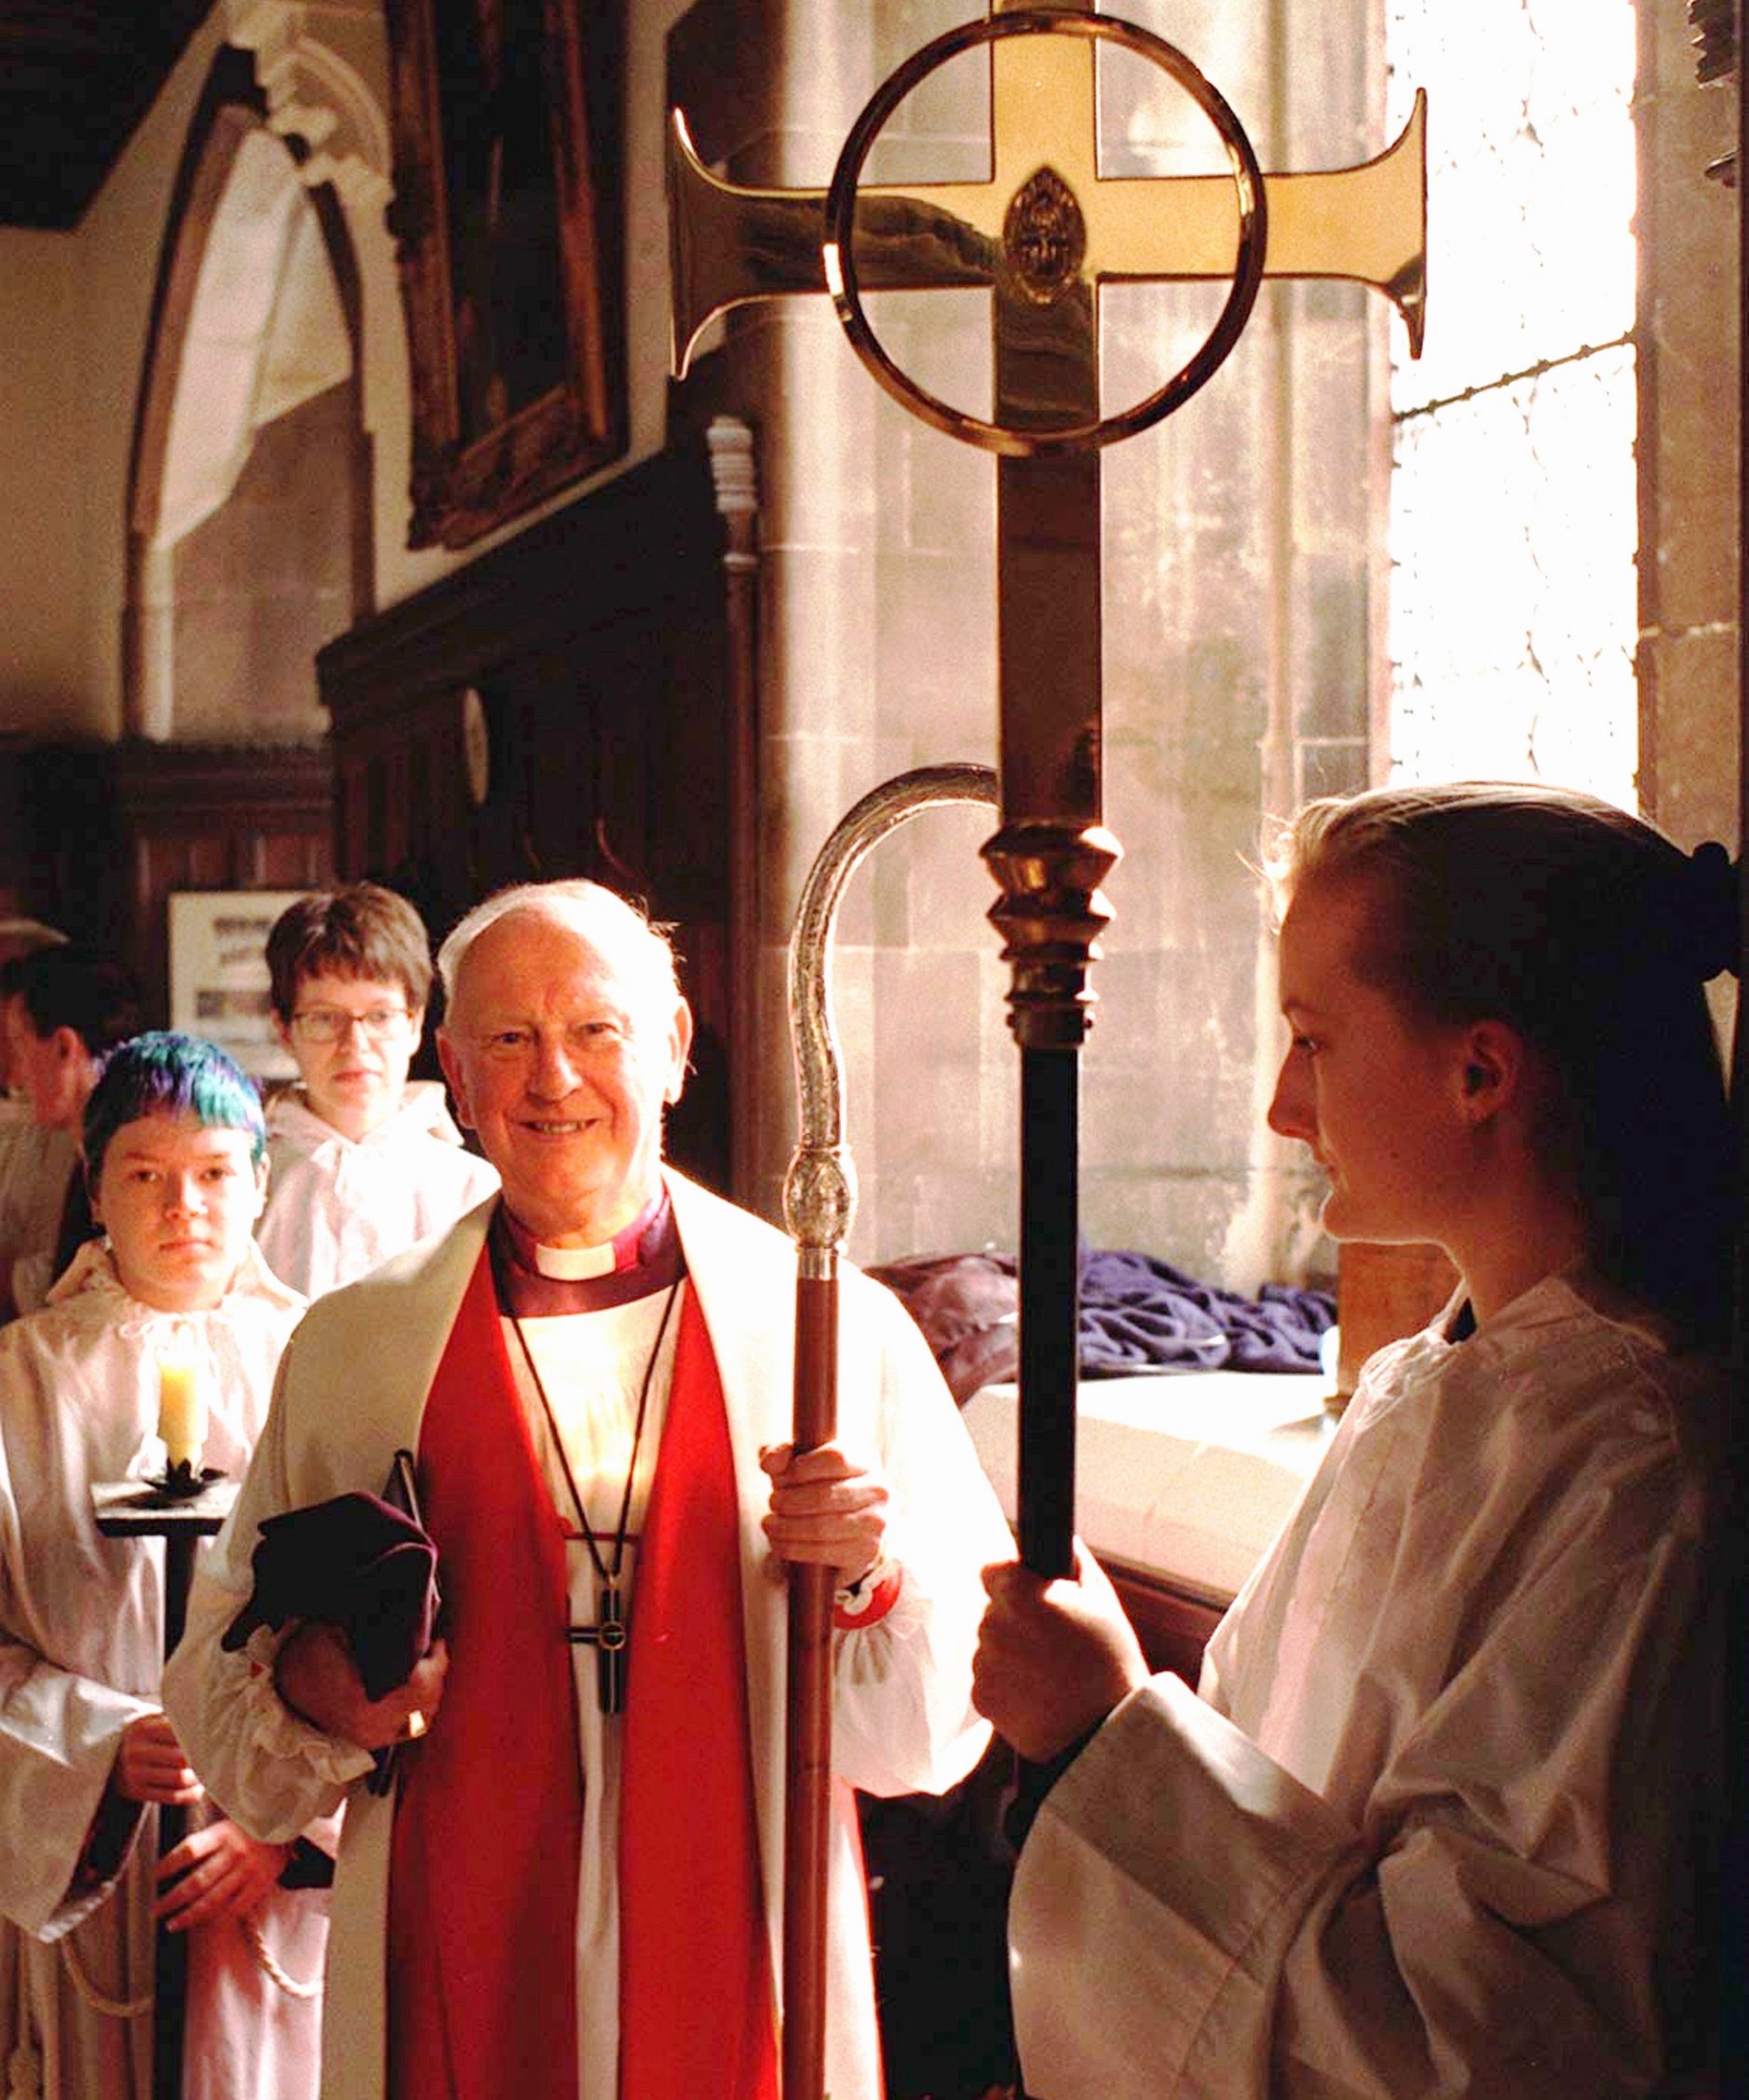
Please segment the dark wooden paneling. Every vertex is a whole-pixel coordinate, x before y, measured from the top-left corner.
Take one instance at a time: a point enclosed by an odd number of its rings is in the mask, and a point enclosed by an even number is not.
[[[6,0],[0,7],[0,224],[62,229],[75,225],[197,28],[210,11],[210,0],[163,0],[147,7],[133,0]]]
[[[324,747],[200,746],[131,742],[105,747],[43,747],[16,755],[7,767],[25,815],[21,901],[23,908],[121,959],[139,980],[147,1020],[160,1025],[168,1019],[168,897],[179,889],[305,888],[321,886],[332,878],[332,774]]]
[[[32,864],[33,847],[26,761],[31,748],[29,739],[15,733],[0,734],[0,913],[30,915],[36,911],[36,891]]]
[[[127,909],[129,866],[116,812],[113,753],[107,747],[38,747],[22,750],[12,762],[24,821],[18,843],[28,911],[75,938],[119,952],[117,932]]]
[[[168,1014],[168,898],[173,889],[309,888],[327,883],[332,874],[332,782],[331,755],[321,748],[197,747],[136,743],[118,748],[115,767],[117,815],[132,862],[129,959],[139,976],[152,1014]]]
[[[696,1074],[670,1127],[671,1156],[714,1185],[726,1186],[729,1166],[725,1066],[729,1027],[729,690],[723,531],[702,443],[658,456],[330,644],[317,659],[321,696],[332,715],[338,784],[340,874],[385,881],[414,900],[439,940],[469,905],[511,881],[588,875],[642,898],[658,919],[672,924],[700,1039]],[[489,782],[481,799],[471,794],[464,735],[464,694],[479,693],[488,728]]]

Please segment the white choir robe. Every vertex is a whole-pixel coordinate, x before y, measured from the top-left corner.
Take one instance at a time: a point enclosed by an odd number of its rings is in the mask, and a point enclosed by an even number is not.
[[[395,1112],[361,1140],[353,1141],[314,1112],[300,1089],[276,1095],[268,1104],[268,1203],[256,1233],[257,1243],[273,1274],[306,1297],[315,1298],[361,1276],[420,1240],[445,1230],[498,1188],[498,1173],[486,1160],[465,1149],[440,1081],[410,1081]]]
[[[106,1538],[95,1530],[92,1484],[152,1472],[165,1462],[157,1433],[159,1349],[172,1341],[198,1362],[210,1410],[205,1463],[240,1474],[264,1419],[275,1365],[304,1305],[251,1257],[217,1309],[180,1316],[152,1310],[123,1292],[106,1252],[94,1243],[79,1255],[46,1308],[0,1331],[0,1915],[9,1921],[0,1957],[11,1985],[0,1984],[0,2061],[15,2061],[18,2080],[34,2053],[48,2100],[150,2100],[156,1811],[142,1810],[116,1877],[88,1888],[75,1881],[126,1727],[159,1707],[163,1553],[158,1541]],[[312,2100],[317,2089],[320,1998],[292,1996],[268,1980],[243,1929],[232,1921],[189,1933],[190,1978],[183,2092],[189,2100]],[[319,1980],[326,1938],[327,1892],[272,1890],[251,1920],[287,1978],[300,1985]],[[92,1998],[144,2005],[131,2019],[95,2010]]]
[[[1659,2090],[1661,1969],[1678,1988],[1689,1948],[1695,1810],[1706,1755],[1702,1588],[1707,1528],[1704,1421],[1715,1412],[1720,1369],[1593,1309],[1564,1278],[1547,1279],[1459,1345],[1444,1339],[1449,1316],[1370,1360],[1322,1468],[1209,1645],[1200,1692],[1159,1677],[1119,1707],[1049,1794],[1022,1853],[1010,1912],[1011,1973],[1024,2085],[1034,2100],[1411,2100],[1436,2093],[1495,2100],[1604,2100]]]
[[[283,1834],[346,1800],[325,2011],[323,2100],[381,2100],[386,2055],[385,1950],[391,1801],[356,1788],[369,1757],[301,1724],[272,1692],[269,1636],[259,1631],[242,1654],[224,1654],[218,1638],[250,1589],[250,1553],[262,1518],[355,1489],[379,1490],[396,1448],[416,1449],[425,1398],[495,1208],[488,1203],[454,1230],[313,1307],[283,1362],[274,1409],[237,1511],[197,1584],[187,1635],[166,1677],[167,1703],[178,1727],[244,1822],[264,1836]],[[841,1279],[840,1440],[881,1466],[893,1494],[889,1554],[905,1571],[898,1603],[875,1627],[836,1636],[833,1743],[835,1783],[829,1895],[827,2083],[834,2100],[880,2100],[880,2077],[865,1891],[851,1787],[880,1795],[944,1790],[972,1768],[989,1736],[969,1704],[970,1661],[983,1603],[981,1565],[1011,1555],[1011,1538],[925,1341],[891,1294],[851,1269]],[[772,1580],[761,1522],[770,1502],[758,1451],[791,1437],[795,1249],[771,1227],[667,1170],[678,1231],[722,1378],[739,1507],[752,1762],[772,1975],[780,1980],[786,1588]],[[578,1700],[594,1703],[594,1654],[574,1649]],[[579,1948],[578,2022],[587,2028],[592,1996]]]

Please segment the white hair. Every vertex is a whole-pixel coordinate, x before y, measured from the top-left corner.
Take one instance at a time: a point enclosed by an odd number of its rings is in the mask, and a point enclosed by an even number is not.
[[[476,939],[497,920],[518,912],[532,913],[572,929],[600,955],[611,957],[648,988],[653,1005],[659,998],[671,1007],[680,1001],[674,953],[665,928],[649,920],[636,905],[602,885],[581,877],[516,885],[498,891],[467,913],[442,942],[435,962],[447,1007],[453,1007],[462,964]]]

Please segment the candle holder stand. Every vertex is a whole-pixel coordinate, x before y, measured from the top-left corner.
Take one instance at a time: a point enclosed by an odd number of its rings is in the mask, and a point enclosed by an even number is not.
[[[155,1500],[152,1506],[190,1501],[205,1494],[208,1489],[226,1477],[220,1469],[196,1466],[184,1459],[169,1467],[161,1474],[146,1476],[144,1484],[152,1490]]]
[[[165,1540],[163,1621],[163,1652],[166,1661],[183,1637],[198,1540],[219,1531],[235,1503],[241,1483],[213,1468],[198,1468],[186,1461],[157,1477],[93,1484],[92,1497],[96,1527],[102,1536],[115,1538],[161,1538]],[[187,1970],[187,1938],[158,1929],[156,1944],[154,2015],[154,2100],[177,2100],[182,2091],[182,2054]],[[160,1859],[181,1843],[187,1827],[186,1809],[166,1803],[158,1809],[158,1848]]]

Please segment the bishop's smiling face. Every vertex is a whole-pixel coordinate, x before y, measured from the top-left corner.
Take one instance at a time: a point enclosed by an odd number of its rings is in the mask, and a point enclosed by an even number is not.
[[[463,1123],[476,1131],[483,1152],[501,1175],[506,1204],[520,1224],[546,1245],[600,1245],[634,1218],[658,1189],[664,1104],[679,1097],[691,1035],[690,1013],[635,960],[598,947],[576,926],[539,908],[520,908],[487,925],[463,955],[438,1050]]]

